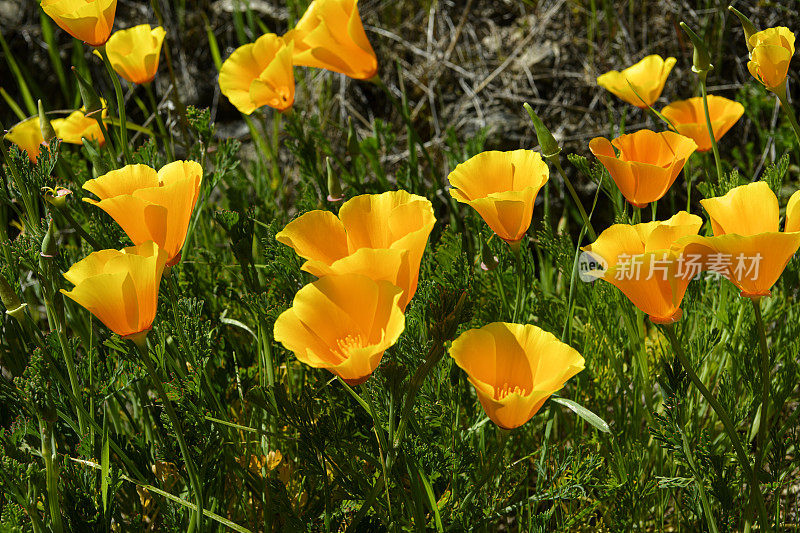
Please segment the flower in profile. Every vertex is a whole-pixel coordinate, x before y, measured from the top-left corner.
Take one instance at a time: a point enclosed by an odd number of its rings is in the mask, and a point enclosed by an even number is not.
[[[795,35],[787,27],[773,27],[755,33],[749,37],[749,44],[752,48],[748,65],[749,73],[771,91],[783,91],[791,59],[795,51]]]
[[[521,240],[530,226],[535,200],[540,189],[549,180],[549,169],[539,153],[531,150],[516,150],[511,152],[493,151],[483,152],[456,166],[448,177],[451,186],[450,193],[457,201],[468,204],[477,211],[495,233],[513,247],[518,247]]]
[[[563,387],[566,381],[584,369],[584,358],[572,347],[560,341],[552,334],[532,325],[495,322],[479,328],[466,331],[453,341],[449,354],[459,367],[466,372],[486,413],[493,422],[503,429],[513,429],[526,423],[541,407],[547,398]]]
[[[102,250],[91,254],[71,267],[63,276],[75,286],[70,292],[61,288],[62,293],[89,311],[114,332],[139,344],[143,342],[152,325],[157,309],[159,287],[166,260],[166,253],[151,241],[139,245],[119,250]]]
[[[34,163],[37,159],[44,139],[42,135],[38,116],[34,116],[23,121],[15,125],[6,133],[5,138],[26,152],[30,160]]]
[[[642,207],[663,197],[674,182],[697,145],[692,139],[673,132],[663,132],[659,133],[649,130],[641,130],[631,134],[626,134],[609,141],[601,136],[590,140],[589,148],[605,167],[627,201],[635,207]],[[615,153],[614,147],[619,153]]]
[[[110,62],[115,72],[129,82],[137,84],[145,84],[151,82],[154,78],[158,69],[161,50],[166,31],[161,27],[151,28],[149,24],[143,24],[114,32],[108,40],[105,47]]]
[[[787,209],[786,232],[779,232],[779,203],[775,194],[765,182],[760,181],[734,188],[723,196],[701,200],[702,205],[710,216],[714,237],[694,237],[683,242],[685,253],[702,256],[706,269],[721,274],[731,281],[740,291],[742,296],[755,299],[770,295],[770,290],[782,273],[788,262],[800,246],[800,212],[797,208],[798,196],[793,196]]]
[[[99,197],[99,201],[87,198],[83,200],[101,208],[115,220],[136,245],[152,240],[167,253],[166,266],[172,266],[178,262],[188,228],[191,215],[198,197],[203,172],[200,165],[193,161],[175,161],[161,168],[158,172],[146,165],[128,165],[86,182],[82,187]]]
[[[41,0],[41,6],[44,12],[49,16],[64,30],[74,37],[92,46],[101,46],[107,42],[111,33],[114,22],[117,0]]]
[[[354,79],[369,80],[377,75],[378,68],[377,59],[364,30],[357,6],[357,0],[314,0],[294,28],[284,36],[286,40],[294,42],[294,52],[293,61],[295,65],[320,68],[344,74]]]
[[[622,71],[611,71],[601,75],[597,79],[598,84],[621,99],[640,108],[648,108],[659,98],[669,75],[676,62],[675,57],[670,57],[665,60],[660,55],[649,55],[634,65]]]
[[[221,66],[219,77],[220,90],[239,111],[248,115],[260,107],[267,105],[279,111],[285,111],[294,104],[295,85],[292,62],[294,43],[274,34],[265,34],[257,39],[254,43],[246,44],[236,49]]]
[[[403,290],[387,281],[375,281],[365,276],[356,274],[328,275],[302,288],[296,293],[292,307],[280,315],[274,325],[275,341],[280,342],[302,362],[313,367],[326,369],[337,375],[351,386],[365,382],[379,364],[385,351],[397,341],[405,326],[405,317],[399,303]]]
[[[104,145],[105,139],[97,121],[93,116],[85,114],[85,107],[78,110],[73,111],[65,118],[53,119],[51,123],[56,133],[57,137],[66,143],[82,145],[82,138],[92,141],[97,141],[100,146]],[[102,109],[101,118],[107,118],[106,104],[106,100],[101,100]]]
[[[431,203],[425,198],[401,190],[356,196],[343,204],[338,217],[329,211],[316,210],[305,213],[288,224],[276,237],[278,241],[293,248],[297,254],[307,260],[301,269],[319,277],[335,274],[361,274],[376,280],[388,281],[404,290],[399,305],[404,311],[416,291],[421,260],[435,219]]]
[[[616,223],[601,233],[595,242],[581,249],[586,252],[599,263],[607,268],[588,273],[592,277],[605,280],[620,289],[631,302],[649,316],[654,323],[673,323],[681,318],[682,312],[680,306],[689,282],[702,271],[700,263],[694,264],[684,256],[682,247],[675,242],[688,235],[696,235],[702,225],[700,217],[681,211],[666,221],[657,221],[632,225]]]
[[[695,97],[672,103],[662,109],[661,113],[673,123],[678,133],[693,140],[697,145],[697,151],[704,152],[711,150],[712,144],[706,121],[702,97]],[[714,136],[717,141],[728,132],[733,125],[740,119],[744,112],[744,105],[720,96],[708,95],[708,101],[709,115]]]

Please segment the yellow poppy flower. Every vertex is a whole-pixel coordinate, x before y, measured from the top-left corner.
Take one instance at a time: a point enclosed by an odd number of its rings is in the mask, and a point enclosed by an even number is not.
[[[741,292],[742,297],[757,298],[770,295],[770,290],[782,273],[788,262],[800,246],[800,233],[795,231],[800,225],[800,212],[796,209],[797,201],[794,196],[791,208],[787,210],[786,232],[779,232],[779,205],[777,197],[765,182],[760,181],[734,188],[724,196],[700,200],[703,206],[710,216],[714,237],[694,237],[683,242],[684,253],[701,257],[707,271],[714,271],[729,279]]]
[[[26,152],[30,160],[34,163],[37,159],[42,145],[44,141],[41,131],[38,116],[34,116],[23,121],[12,127],[4,137]]]
[[[633,225],[616,224],[603,231],[594,243],[581,248],[599,263],[604,264],[606,270],[599,270],[588,273],[593,277],[607,281],[620,289],[631,302],[649,316],[654,323],[672,323],[680,319],[682,312],[680,305],[690,281],[702,272],[701,265],[688,262],[682,254],[683,248],[675,242],[688,235],[696,235],[702,225],[700,217],[682,211],[665,221],[657,221]]]
[[[749,43],[752,48],[749,61],[747,66],[752,76],[762,83],[769,91],[781,90],[785,83],[790,62],[795,50],[795,35],[787,27],[775,27],[760,31],[750,36]]]
[[[493,422],[503,429],[513,429],[526,423],[541,407],[547,398],[563,387],[566,381],[584,369],[584,359],[576,350],[560,341],[552,334],[532,325],[494,322],[480,328],[466,331],[453,341],[449,354],[459,367],[466,372],[486,413]]]
[[[301,362],[316,368],[324,368],[339,376],[351,386],[365,382],[379,364],[385,350],[394,344],[404,330],[405,318],[399,302],[403,290],[387,281],[375,281],[365,276],[354,274],[326,276],[305,286],[296,293],[292,307],[280,315],[274,325],[274,339],[294,353]]]
[[[378,194],[357,196],[344,203],[340,209],[338,217],[331,212],[318,210],[308,212],[295,219],[275,236],[278,241],[293,248],[297,254],[307,260],[301,269],[319,277],[335,274],[355,273],[365,275],[375,280],[386,280],[403,289],[400,306],[404,310],[416,291],[421,260],[435,220],[432,205],[427,199],[401,190]]]
[[[114,22],[117,0],[41,0],[41,6],[44,12],[49,16],[64,30],[74,37],[92,46],[102,46],[108,40],[112,30]]]
[[[549,180],[549,169],[539,153],[531,150],[516,150],[511,152],[491,151],[483,152],[458,165],[447,177],[451,185],[450,193],[453,198],[474,208],[498,236],[513,246],[517,246],[530,226],[535,200],[540,189]]]
[[[378,68],[377,59],[364,30],[357,6],[357,0],[314,0],[294,28],[284,36],[285,40],[294,42],[294,52],[293,61],[295,65],[327,69],[355,79],[369,80],[376,76]]]
[[[621,99],[640,108],[646,108],[650,106],[659,98],[669,75],[676,62],[675,57],[670,57],[665,60],[660,55],[649,55],[634,65],[622,71],[611,71],[601,75],[597,79],[598,84]]]
[[[677,129],[678,133],[693,140],[697,145],[697,151],[702,152],[711,150],[712,144],[706,121],[702,97],[694,97],[689,99],[672,103],[662,109],[661,113],[671,121]],[[718,141],[740,119],[744,112],[744,106],[737,102],[715,95],[708,95],[708,101],[709,115],[716,140]]]
[[[260,37],[254,42],[237,48],[221,66],[219,77],[220,90],[239,111],[248,115],[260,107],[267,105],[279,111],[284,111],[294,105],[295,85],[292,62],[294,43],[274,34],[267,34]]]
[[[114,332],[137,343],[143,342],[152,325],[157,309],[159,287],[167,255],[154,242],[149,241],[140,245],[119,250],[102,250],[91,254],[71,267],[63,276],[75,286],[70,292],[61,288],[62,293],[84,307]]]
[[[85,107],[78,110],[72,111],[66,118],[52,119],[51,124],[56,133],[57,137],[66,143],[82,145],[82,139],[92,140],[96,140],[100,146],[104,145],[105,139],[99,125],[94,117],[85,115]],[[102,119],[107,118],[106,101],[101,98],[101,104],[103,108],[101,115]]]
[[[698,147],[692,139],[673,132],[663,132],[659,133],[649,130],[641,130],[634,133],[620,136],[610,141],[601,137],[592,139],[589,144],[590,150],[606,168],[623,195],[629,203],[636,207],[642,207],[663,197],[674,182],[691,154]],[[620,154],[615,154],[614,147],[618,150]]]
[[[178,262],[188,228],[191,215],[198,197],[203,172],[201,166],[193,161],[176,161],[161,168],[158,172],[146,165],[128,165],[86,182],[82,187],[99,197],[100,201],[84,198],[85,201],[101,208],[115,220],[136,245],[153,239],[167,254],[167,265],[172,266]]]
[[[151,28],[149,24],[143,24],[114,32],[108,40],[105,47],[111,64],[115,71],[128,82],[138,84],[145,84],[151,82],[154,78],[158,69],[161,50],[166,31],[161,27]]]

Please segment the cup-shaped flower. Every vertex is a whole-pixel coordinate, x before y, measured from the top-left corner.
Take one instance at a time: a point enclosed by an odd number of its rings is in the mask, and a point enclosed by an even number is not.
[[[64,30],[74,37],[92,46],[100,46],[106,43],[111,33],[114,22],[117,0],[41,0],[41,6],[45,13],[49,16]]]
[[[143,24],[114,32],[108,40],[105,47],[110,62],[115,72],[129,82],[137,84],[145,84],[151,82],[154,78],[158,69],[161,50],[166,33],[163,27],[151,28],[149,24]]]
[[[323,277],[296,292],[292,307],[278,317],[274,326],[274,338],[297,356],[301,362],[313,367],[326,369],[337,375],[351,386],[365,382],[379,364],[385,350],[393,345],[404,330],[405,318],[399,303],[403,290],[387,281],[376,281],[366,276],[355,274],[333,275]]]
[[[178,262],[188,228],[191,215],[198,197],[203,172],[201,166],[193,161],[175,161],[161,168],[158,172],[146,165],[128,165],[86,182],[82,187],[99,197],[99,201],[87,198],[83,200],[99,207],[115,220],[135,244],[152,240],[167,253],[167,266],[172,266]]]
[[[591,151],[607,169],[626,200],[635,207],[642,207],[663,197],[674,182],[691,154],[696,150],[697,145],[692,139],[673,132],[663,132],[659,133],[649,130],[641,130],[631,134],[625,134],[610,141],[601,137],[591,139],[589,146]],[[619,153],[615,153],[614,147]]]
[[[711,150],[712,144],[706,121],[702,97],[695,97],[672,103],[662,109],[661,113],[673,123],[678,133],[693,140],[697,145],[697,151],[702,152]],[[714,134],[715,140],[719,140],[740,119],[744,112],[744,105],[720,96],[708,95],[709,116]]]
[[[649,55],[634,65],[620,72],[615,70],[603,74],[596,79],[598,84],[621,99],[640,108],[646,108],[653,105],[662,93],[666,80],[676,62],[675,57],[669,57],[665,60],[660,55]]]
[[[289,223],[276,237],[278,241],[293,248],[297,254],[307,260],[301,269],[319,277],[335,274],[354,273],[364,275],[376,280],[386,280],[403,289],[399,305],[404,311],[416,291],[421,260],[435,219],[431,203],[425,198],[401,190],[356,196],[343,204],[338,217],[331,212],[319,210],[307,212]]]
[[[682,312],[680,306],[689,282],[702,272],[701,264],[687,260],[679,243],[681,238],[690,235],[696,235],[702,225],[700,217],[681,211],[666,221],[657,221],[633,225],[615,224],[601,233],[595,242],[583,248],[595,261],[605,267],[589,273],[592,277],[605,280],[620,289],[631,302],[645,313],[656,323],[672,323],[680,319]]]
[[[791,59],[795,51],[795,35],[787,27],[773,27],[758,32],[750,36],[749,43],[752,48],[748,65],[748,69],[752,76],[762,83],[767,89],[774,92],[783,90]]]
[[[477,329],[470,329],[454,340],[449,353],[459,367],[466,372],[486,413],[493,422],[503,429],[513,429],[526,423],[541,407],[547,398],[563,387],[566,381],[584,369],[584,358],[572,347],[560,341],[552,334],[532,325],[495,322]]]
[[[58,137],[65,143],[82,145],[82,139],[92,140],[97,141],[100,146],[104,146],[105,140],[102,131],[95,117],[93,116],[86,116],[84,108],[72,112],[65,118],[53,119],[51,123]],[[105,119],[107,115],[105,99],[100,102],[104,109],[100,113],[101,119]]]
[[[376,76],[378,68],[377,59],[364,30],[357,6],[357,0],[314,0],[294,28],[284,36],[286,40],[294,42],[293,63],[297,65],[325,69],[344,74],[355,79],[369,80]]]
[[[779,232],[779,202],[774,193],[765,182],[760,181],[734,188],[723,196],[705,199],[701,203],[710,216],[714,237],[694,237],[683,242],[685,254],[701,257],[707,271],[715,272],[729,279],[741,292],[742,297],[757,298],[770,295],[770,290],[782,273],[788,262],[800,246],[800,234],[796,231],[800,225],[800,212],[796,209],[797,199],[793,198],[791,209],[787,209],[786,232]]]
[[[458,202],[465,203],[475,209],[498,236],[514,247],[518,244],[530,226],[535,202],[538,192],[549,179],[549,169],[539,153],[531,150],[516,150],[507,152],[497,151],[489,151],[483,152],[456,166],[447,178],[451,184],[450,193]]]
[[[44,141],[41,131],[38,116],[34,116],[23,121],[12,127],[4,137],[26,152],[31,161],[35,162],[40,152],[41,146]]]
[[[75,286],[70,292],[61,288],[62,293],[84,307],[114,332],[141,344],[151,328],[157,309],[159,287],[166,260],[166,253],[151,241],[139,245],[119,250],[102,250],[91,254],[71,267],[63,276]]]
[[[295,92],[295,83],[292,62],[294,43],[274,34],[265,34],[252,43],[246,44],[236,49],[220,68],[219,83],[221,91],[240,112],[249,115],[258,108],[267,105],[279,111],[284,111],[293,105]]]

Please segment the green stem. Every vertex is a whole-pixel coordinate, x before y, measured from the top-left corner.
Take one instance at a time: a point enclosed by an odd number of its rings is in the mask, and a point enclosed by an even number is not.
[[[196,508],[193,512],[193,523],[195,523],[198,531],[203,531],[202,525],[203,507],[202,485],[201,483],[184,437],[180,421],[169,398],[166,393],[153,365],[146,344],[146,340],[135,344],[139,350],[143,364],[163,404],[169,418],[175,430],[181,452],[183,457],[193,490]]]
[[[786,85],[785,82],[782,86],[777,88],[773,91],[779,99],[782,108],[786,114],[798,140],[800,143],[800,125],[799,125],[794,111],[788,100],[786,93]]]
[[[127,122],[126,117],[125,104],[119,79],[111,64],[104,46],[99,46],[98,49],[105,64],[110,78],[114,87],[116,101],[117,101],[118,114],[120,121],[120,140],[126,164],[130,163],[132,160],[128,144],[127,133]]]
[[[571,196],[581,215],[583,222],[587,229],[590,237],[592,241],[596,240],[597,235],[591,224],[590,219],[583,206],[577,194],[577,193],[566,174],[560,162],[558,155],[548,158],[556,167],[564,182]]]
[[[430,350],[423,364],[418,367],[417,370],[410,380],[399,422],[397,428],[393,445],[394,450],[399,448],[417,393],[424,379],[430,371],[438,362],[444,354],[444,342],[438,339]]]
[[[59,474],[57,465],[54,461],[56,454],[53,445],[52,422],[42,420],[40,415],[39,420],[41,443],[41,452],[45,463],[46,479],[46,485],[48,496],[48,503],[51,519],[51,528],[54,533],[61,533],[63,530],[58,483]]]
[[[174,160],[174,151],[172,145],[172,138],[168,135],[164,124],[158,111],[158,107],[152,87],[152,83],[148,83],[144,85],[156,122],[159,132],[163,139],[165,150],[168,160]]]
[[[510,431],[502,428],[498,428],[500,435],[500,442],[494,456],[491,460],[487,469],[479,481],[469,493],[465,497],[462,502],[461,507],[468,507],[474,497],[482,488],[494,474],[498,468],[503,456]]]
[[[752,305],[754,310],[756,323],[759,336],[759,347],[761,359],[761,374],[762,390],[759,427],[756,444],[756,457],[754,469],[754,478],[753,482],[756,483],[761,467],[766,448],[766,438],[769,426],[769,396],[770,374],[770,360],[766,342],[766,337],[764,324],[759,300],[750,299]]]
[[[667,324],[662,327],[669,340],[675,354],[691,381],[710,405],[722,423],[734,449],[735,453],[751,489],[751,496],[755,501],[758,508],[760,524],[763,532],[769,531],[769,523],[763,498],[758,483],[754,483],[753,471],[734,425],[727,411],[700,379],[686,355],[675,333],[673,324]]]
[[[698,73],[699,78],[706,124],[709,135],[711,141],[712,149],[715,161],[718,183],[722,181],[722,169],[718,146],[714,133],[710,117],[706,85],[707,71],[702,71]]]
[[[388,455],[388,447],[385,435],[384,435],[382,426],[379,422],[373,399],[370,390],[366,384],[362,384],[361,387],[364,392],[367,399],[367,404],[373,423],[380,450],[380,460],[384,479],[388,479],[387,463]],[[388,484],[384,484],[385,488],[385,493],[389,515],[392,516],[392,508]]]
[[[515,248],[513,248],[515,258],[516,272],[517,276],[515,302],[512,317],[512,322],[515,323],[520,316],[520,312],[522,305],[522,295],[523,291],[522,289],[524,273],[524,270],[520,246]]]

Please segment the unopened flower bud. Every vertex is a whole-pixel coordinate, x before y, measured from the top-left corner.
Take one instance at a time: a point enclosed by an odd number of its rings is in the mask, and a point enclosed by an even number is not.
[[[348,152],[351,158],[356,158],[360,153],[360,146],[355,128],[353,124],[352,117],[348,117],[347,147]]]
[[[6,308],[6,314],[20,320],[25,308],[27,304],[22,303],[17,295],[11,286],[1,274],[0,277],[0,300]]]
[[[759,31],[758,30],[749,18],[740,12],[732,6],[727,7],[733,14],[737,16],[742,26],[748,51],[748,52],[752,52],[753,47],[750,43],[750,37]]]
[[[547,158],[555,157],[560,153],[561,149],[557,142],[549,130],[544,124],[528,103],[524,103],[523,106],[528,113],[532,121],[540,147],[541,154]]]
[[[340,182],[339,177],[334,174],[329,157],[326,157],[327,180],[328,190],[328,196],[327,198],[329,202],[340,202],[343,198],[343,193]]]
[[[102,110],[102,103],[97,93],[89,81],[86,80],[78,71],[75,67],[71,68],[78,81],[79,90],[83,103],[84,115],[89,116],[97,112]]]
[[[47,116],[44,110],[41,100],[38,100],[39,125],[42,137],[44,143],[48,145],[56,137],[56,133]]]
[[[42,258],[53,259],[57,254],[56,240],[55,231],[55,226],[50,218],[48,225],[48,229],[42,241],[40,255]]]
[[[492,253],[490,248],[488,244],[484,244],[481,249],[481,262],[480,267],[485,271],[493,271],[499,264],[499,258]]]
[[[705,43],[682,21],[679,26],[687,33],[694,47],[693,62],[692,71],[696,73],[706,73],[714,68],[713,67],[708,49]]]

